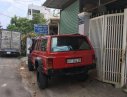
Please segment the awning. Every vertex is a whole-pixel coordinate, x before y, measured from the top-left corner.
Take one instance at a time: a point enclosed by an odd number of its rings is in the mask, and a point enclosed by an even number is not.
[[[76,0],[46,0],[46,2],[42,5],[47,7],[50,8],[63,9],[64,8],[75,1],[78,1]]]
[[[66,7],[76,1],[78,0],[46,0],[46,2],[42,5],[48,7],[49,8],[62,9],[66,8]],[[85,5],[92,3],[96,3],[98,5],[99,4],[99,0],[82,0],[80,1],[85,1]],[[106,5],[106,4],[116,1],[120,1],[118,0],[100,0],[100,4]],[[90,7],[92,8],[96,7],[94,6]]]

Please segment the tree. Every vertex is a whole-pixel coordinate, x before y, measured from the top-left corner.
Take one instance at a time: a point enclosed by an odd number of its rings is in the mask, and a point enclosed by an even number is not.
[[[18,19],[15,15],[11,20],[11,24],[15,24],[15,26]]]
[[[45,24],[46,23],[46,19],[45,19],[43,14],[39,13],[37,14],[33,14],[33,19],[32,20],[33,24]]]
[[[13,31],[17,31],[21,32],[25,34],[31,32],[35,31],[34,30],[34,24],[45,24],[46,23],[46,19],[45,19],[43,14],[42,14],[36,13],[38,14],[33,14],[33,18],[34,19],[30,20],[26,18],[23,18],[15,16],[11,19],[10,23],[7,28],[8,30]]]
[[[15,25],[11,24],[9,24],[7,28],[8,30],[13,31],[17,31],[18,29]]]
[[[17,18],[15,15],[11,20],[11,24],[8,25],[7,29],[13,31],[18,31],[23,33],[27,33],[28,32],[33,31],[33,26],[32,28],[31,20],[30,20],[26,18]]]
[[[46,19],[45,19],[43,14],[33,14],[33,16],[32,20],[26,19],[28,18],[23,18],[15,16],[11,19],[10,23],[7,28],[7,29],[11,31],[15,31],[22,32],[22,54],[24,54],[25,56],[26,50],[26,41],[27,33],[28,33],[32,36],[35,36],[35,33],[29,33],[29,32],[33,32],[34,30],[34,24],[45,24],[46,23]]]

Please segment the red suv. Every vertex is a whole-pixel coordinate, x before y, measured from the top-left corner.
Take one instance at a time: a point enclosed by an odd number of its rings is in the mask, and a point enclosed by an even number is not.
[[[82,35],[76,34],[72,34],[74,35],[57,35],[38,37],[40,38],[34,39],[34,40],[32,48],[32,51],[28,58],[28,67],[30,71],[36,69],[37,75],[37,80],[39,87],[43,89],[47,87],[48,83],[48,79],[53,77],[67,75],[71,75],[84,74],[84,78],[88,71],[89,70],[95,68],[95,54],[93,48],[90,43],[87,37]]]

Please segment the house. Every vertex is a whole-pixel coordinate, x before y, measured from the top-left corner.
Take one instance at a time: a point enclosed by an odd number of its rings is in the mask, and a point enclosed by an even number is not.
[[[97,59],[97,63],[98,79],[104,82],[110,83],[115,85],[117,87],[121,87],[127,83],[127,57],[127,50],[126,52],[127,42],[126,40],[127,36],[127,8],[127,0],[46,0],[46,1],[43,5],[50,8],[54,8],[59,9],[61,10],[60,15],[60,28],[59,33],[62,34],[71,34],[78,33],[83,34],[89,36],[91,42],[95,50],[96,55]],[[79,33],[82,28],[83,33]],[[84,20],[81,18],[84,17]]]
[[[54,35],[59,34],[59,24],[60,18],[58,17],[51,17],[47,22],[49,29],[48,34],[50,35]]]
[[[46,2],[42,5],[47,7],[50,8],[54,8],[59,9],[61,10],[60,21],[60,34],[77,33],[78,33],[78,26],[79,28],[78,24],[79,20],[78,22],[78,14],[83,12],[92,13],[93,16],[97,16],[95,15],[104,13],[106,14],[109,11],[119,10],[123,10],[126,6],[127,5],[127,1],[125,0],[46,0]],[[85,14],[88,15],[90,14]],[[86,31],[88,31],[87,29]]]
[[[34,14],[38,13],[42,13],[44,15],[45,19],[49,19],[52,15],[49,8],[47,8],[43,6],[39,6],[31,4],[29,5],[28,6],[27,17],[28,19],[32,19],[33,15]]]
[[[61,10],[60,21],[60,34],[76,33],[78,32],[78,18],[77,14],[79,13],[78,9],[79,11],[79,2],[76,0],[48,0],[42,5],[45,6],[46,6],[50,8],[54,8],[59,9]]]

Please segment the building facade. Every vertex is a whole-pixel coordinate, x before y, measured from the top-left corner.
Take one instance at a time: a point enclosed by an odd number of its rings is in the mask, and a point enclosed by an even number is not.
[[[127,34],[127,0],[63,0],[47,0],[43,5],[50,8],[54,8],[61,9],[60,22],[60,34],[72,34],[79,33],[79,29],[80,27],[85,31],[81,34],[87,35],[90,39],[95,51],[97,59],[97,65],[98,79],[104,82],[110,83],[115,85],[117,87],[121,87],[127,84]],[[84,23],[81,22],[82,15],[84,19],[83,21]],[[80,24],[85,24],[82,26],[78,24]],[[79,14],[83,12],[83,15]],[[81,17],[79,20],[79,16]]]
[[[52,14],[50,10],[50,9],[43,6],[39,6],[31,4],[29,5],[28,6],[27,17],[28,19],[32,19],[33,15],[34,14],[38,13],[42,13],[44,15],[45,19],[49,20],[48,19],[53,16],[52,15]]]

